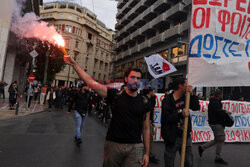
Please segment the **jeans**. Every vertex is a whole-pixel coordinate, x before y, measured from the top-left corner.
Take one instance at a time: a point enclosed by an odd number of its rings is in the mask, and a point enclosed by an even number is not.
[[[76,135],[74,136],[78,139],[81,139],[81,135],[84,122],[88,114],[87,112],[85,117],[83,117],[81,116],[78,111],[75,110],[74,112],[75,116],[76,126]]]
[[[165,148],[164,158],[165,162],[165,167],[174,167],[174,164],[176,153],[178,150],[180,155],[181,154],[182,140],[182,138],[181,137],[177,137],[176,142],[172,144],[173,143],[169,144],[166,143]],[[193,162],[192,145],[192,139],[190,135],[187,139],[186,148],[185,158],[185,162],[184,166],[187,167],[193,167]]]

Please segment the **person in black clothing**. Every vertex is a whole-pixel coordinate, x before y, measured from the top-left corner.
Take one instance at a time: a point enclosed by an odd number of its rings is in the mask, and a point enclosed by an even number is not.
[[[2,94],[4,100],[5,98],[5,89],[4,91],[5,87],[5,86],[9,85],[5,82],[3,81],[0,81],[0,97]]]
[[[226,111],[222,109],[222,105],[221,101],[222,99],[222,95],[223,95],[221,90],[217,89],[214,94],[214,97],[211,98],[209,102],[208,109],[208,121],[211,128],[214,134],[214,140],[211,141],[205,144],[198,147],[198,151],[201,158],[202,156],[203,151],[215,145],[216,145],[216,154],[215,163],[218,163],[226,165],[229,164],[224,160],[223,160],[221,156],[222,148],[223,145],[225,140],[225,134],[224,130],[225,128],[224,123],[225,113]]]
[[[76,125],[76,131],[75,140],[77,144],[79,147],[82,142],[82,132],[83,124],[87,116],[87,112],[89,100],[90,95],[89,94],[87,90],[87,89],[86,85],[82,85],[84,86],[81,86],[81,90],[75,94],[71,102],[70,108],[68,110],[68,114],[70,113],[73,108],[75,117]]]
[[[116,89],[108,89],[106,86],[99,83],[92,79],[80,66],[74,59],[69,56],[65,56],[64,60],[67,64],[72,65],[78,74],[81,79],[89,85],[100,97],[107,98],[107,102],[111,105],[112,114],[112,118],[110,126],[107,133],[104,149],[104,158],[103,167],[135,167],[148,166],[149,158],[150,132],[150,127],[149,110],[147,106],[148,101],[142,95],[137,93],[140,83],[142,73],[139,69],[135,68],[130,68],[125,74],[124,78],[127,89],[119,95]],[[144,144],[145,152],[144,151],[142,141],[142,135]]]
[[[62,109],[63,95],[63,91],[61,87],[59,87],[59,89],[55,91],[56,93],[56,97],[55,101],[56,105],[55,104],[57,111],[60,109]]]
[[[17,98],[18,91],[17,90],[17,85],[14,83],[12,83],[9,88],[8,90],[9,94],[9,102],[10,110],[14,110],[14,106],[16,102]]]
[[[158,163],[159,159],[157,159],[153,153],[153,146],[154,130],[154,108],[156,104],[156,99],[155,90],[150,87],[145,87],[147,88],[143,90],[143,92],[144,96],[148,99],[149,103],[150,115],[150,152],[149,161],[153,163]]]
[[[192,93],[192,86],[188,86],[185,78],[178,78],[173,81],[172,88],[174,92],[168,95],[163,99],[162,104],[162,110],[161,131],[162,137],[165,143],[165,154],[164,152],[165,167],[174,167],[175,156],[177,151],[181,152],[182,142],[183,126],[185,117],[189,117],[188,127],[187,140],[186,152],[185,163],[185,167],[193,167],[192,140],[190,132],[192,128],[191,125],[191,120],[189,115],[189,111],[185,111],[185,92],[191,92],[190,103],[190,108],[194,111],[199,110],[200,108],[199,102],[197,97]]]

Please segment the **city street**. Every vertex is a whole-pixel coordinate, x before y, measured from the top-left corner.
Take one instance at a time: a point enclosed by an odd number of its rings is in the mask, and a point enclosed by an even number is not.
[[[74,135],[74,122],[73,115],[67,115],[65,110],[62,112],[44,112],[26,116],[11,119],[1,120],[0,125],[0,167],[79,167],[98,167],[102,166],[103,149],[105,134],[106,136],[106,128],[92,116],[88,117],[83,129],[84,133],[83,142],[80,149],[74,145],[73,139]],[[250,144],[226,144],[223,150],[224,154],[224,157],[229,163],[228,167],[248,167],[250,158]],[[201,167],[218,167],[224,165],[217,165],[213,162],[214,158],[214,148],[205,152],[203,158],[198,157],[197,150],[197,144],[194,144],[193,153],[194,151],[194,166]],[[156,152],[157,157],[161,159],[160,165],[149,165],[152,167],[163,167],[164,165],[163,158],[164,144],[160,143],[155,144],[154,152]],[[176,157],[176,166],[179,166],[179,154]]]

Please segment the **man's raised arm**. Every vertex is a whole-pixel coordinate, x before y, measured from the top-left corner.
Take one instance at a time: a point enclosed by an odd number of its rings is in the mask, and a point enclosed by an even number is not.
[[[107,88],[106,86],[101,84],[97,82],[85,72],[75,60],[69,56],[64,56],[64,60],[66,64],[71,65],[77,73],[80,78],[93,90],[100,96],[104,98],[107,97]]]

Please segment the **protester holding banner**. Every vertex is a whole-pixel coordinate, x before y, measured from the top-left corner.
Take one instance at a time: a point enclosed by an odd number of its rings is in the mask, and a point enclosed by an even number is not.
[[[181,151],[182,142],[183,124],[184,117],[189,117],[189,112],[190,111],[185,111],[185,92],[191,92],[190,105],[190,109],[196,111],[200,109],[198,98],[192,92],[192,86],[188,86],[185,78],[178,78],[173,81],[172,88],[174,92],[166,96],[162,102],[162,116],[161,133],[165,143],[165,154],[164,152],[165,167],[174,167],[175,156],[177,151]],[[190,133],[192,128],[190,118],[189,118],[188,127],[187,145],[186,150],[185,167],[192,167],[193,165],[192,143],[192,139]]]
[[[119,95],[115,89],[109,89],[104,85],[97,82],[86,73],[79,65],[74,59],[69,56],[65,56],[64,60],[67,64],[72,65],[75,70],[78,74],[81,79],[93,90],[100,96],[107,99],[108,103],[111,104],[112,114],[112,118],[110,126],[108,130],[104,148],[104,158],[103,167],[135,167],[148,166],[149,160],[150,132],[150,116],[148,107],[148,103],[142,95],[137,93],[138,89],[140,85],[140,81],[142,73],[140,69],[134,68],[130,68],[125,74],[124,78],[127,89],[120,94]],[[144,146],[143,150],[142,137],[143,135]]]
[[[225,110],[222,109],[222,102],[221,104],[222,96],[222,91],[218,89],[217,89],[214,94],[215,97],[210,99],[210,101],[208,107],[208,118],[209,124],[214,134],[214,140],[211,141],[205,144],[198,147],[198,151],[201,158],[202,157],[202,153],[207,149],[215,145],[216,145],[216,155],[215,162],[218,163],[227,165],[228,163],[222,159],[221,155],[222,149],[222,147],[225,141],[225,131],[224,133],[225,127],[224,121],[225,119]]]

